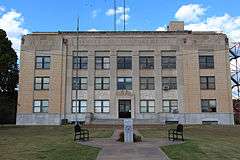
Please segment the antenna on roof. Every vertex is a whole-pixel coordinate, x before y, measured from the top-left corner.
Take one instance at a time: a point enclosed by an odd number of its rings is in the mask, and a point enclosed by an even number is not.
[[[125,10],[126,8],[125,4],[125,0],[123,0],[123,4],[124,8],[123,6],[124,10],[124,32],[125,30],[125,26],[126,28],[125,24],[126,18],[126,14]]]
[[[116,0],[114,0],[114,31],[116,31]]]

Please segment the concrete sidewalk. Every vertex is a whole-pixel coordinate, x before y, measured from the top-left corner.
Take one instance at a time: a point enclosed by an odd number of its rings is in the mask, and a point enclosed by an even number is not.
[[[97,160],[124,160],[122,159],[129,160],[167,160],[168,158],[165,153],[161,151],[160,146],[175,144],[182,143],[180,142],[171,142],[166,139],[150,139],[144,138],[142,142],[127,144],[121,142],[115,141],[118,139],[118,135],[122,131],[117,129],[114,133],[112,137],[113,138],[105,139],[95,139],[85,142],[80,142],[81,144],[86,145],[103,148],[102,149],[99,154]],[[136,131],[134,131],[134,133],[139,133]]]

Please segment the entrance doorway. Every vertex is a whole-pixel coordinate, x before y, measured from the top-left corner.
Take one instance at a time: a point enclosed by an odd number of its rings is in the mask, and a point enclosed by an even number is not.
[[[131,118],[131,100],[119,100],[118,104],[119,106],[119,118]]]

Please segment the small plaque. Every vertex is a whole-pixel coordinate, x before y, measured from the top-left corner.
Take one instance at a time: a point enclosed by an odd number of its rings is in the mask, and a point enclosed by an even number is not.
[[[124,142],[127,143],[132,143],[133,141],[133,120],[131,119],[124,119]]]

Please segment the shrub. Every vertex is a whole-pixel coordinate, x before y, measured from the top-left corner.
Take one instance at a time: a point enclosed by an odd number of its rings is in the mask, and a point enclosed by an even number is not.
[[[142,142],[142,140],[141,136],[137,135],[134,133],[133,134],[133,141],[136,142]],[[124,132],[120,132],[119,137],[120,138],[116,141],[124,142]]]

